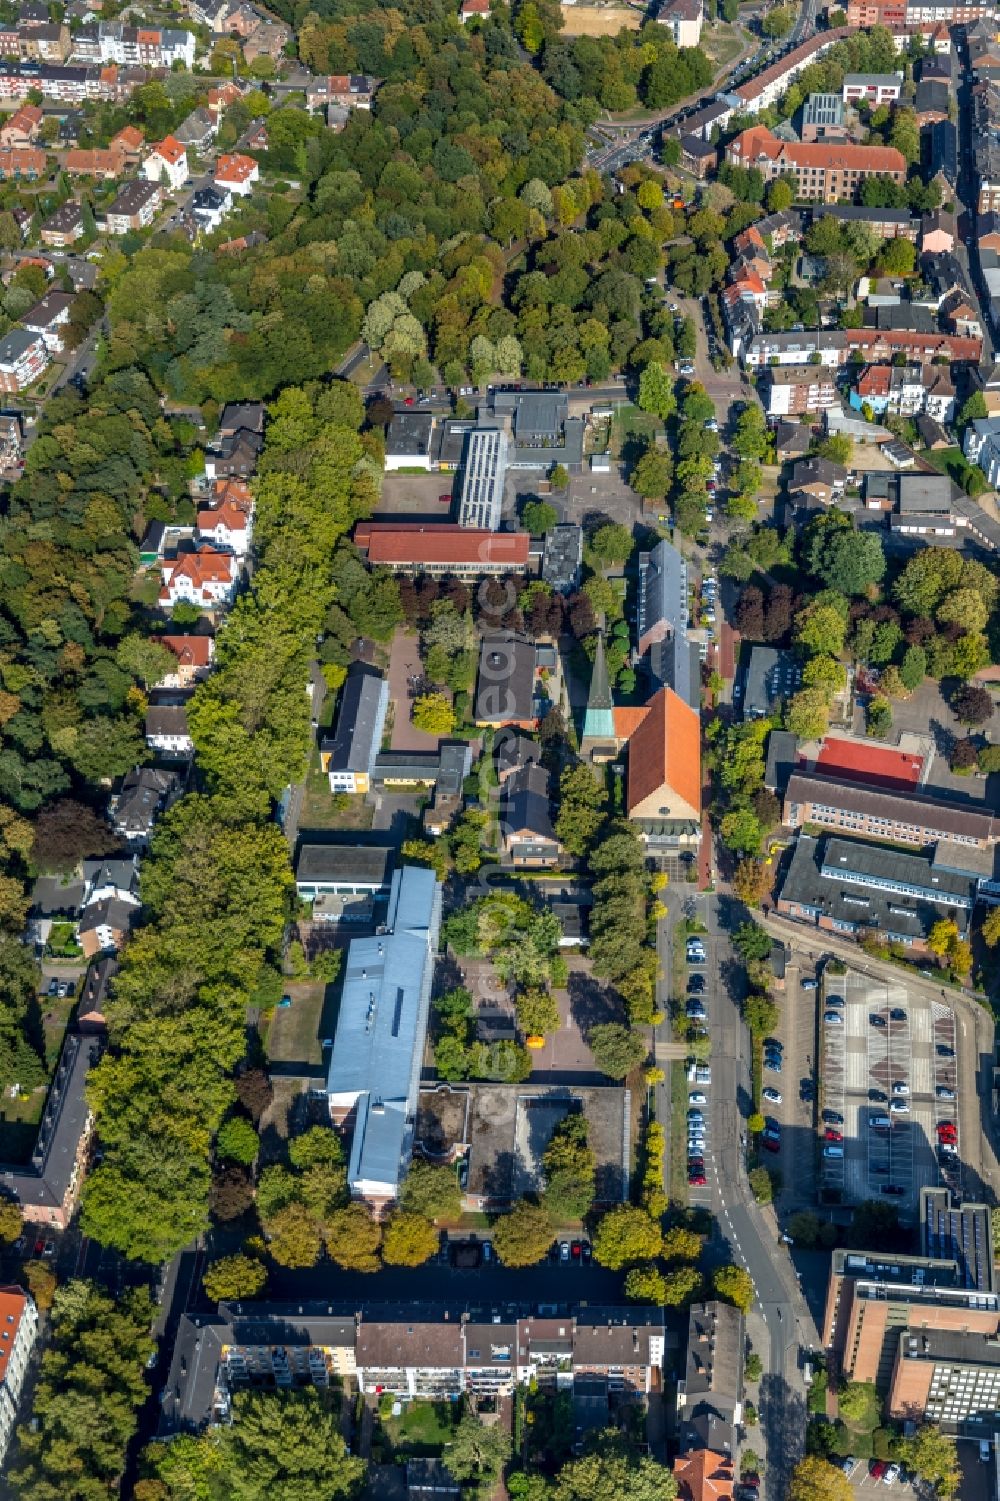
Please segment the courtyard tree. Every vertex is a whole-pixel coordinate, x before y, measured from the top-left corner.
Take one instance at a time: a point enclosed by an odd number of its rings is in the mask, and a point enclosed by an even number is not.
[[[208,1266],[203,1277],[205,1293],[211,1301],[251,1299],[259,1296],[266,1286],[268,1280],[266,1267],[254,1257],[241,1254],[236,1254],[218,1259]]]
[[[587,1035],[587,1042],[595,1061],[604,1073],[613,1079],[622,1080],[643,1062],[648,1052],[646,1043],[639,1034],[621,1023],[610,1022],[600,1024],[592,1028]]]
[[[381,1228],[363,1204],[355,1202],[331,1212],[324,1228],[324,1238],[328,1254],[340,1266],[347,1270],[374,1272],[379,1268],[379,1248],[381,1240]]]
[[[451,701],[444,693],[429,693],[416,698],[413,705],[412,717],[415,728],[436,736],[445,736],[451,733],[455,724],[455,716]]]
[[[665,1306],[679,1307],[692,1300],[700,1293],[702,1285],[702,1276],[696,1267],[684,1265],[667,1272],[664,1278],[664,1289],[663,1302]]]
[[[545,1181],[544,1204],[554,1222],[584,1220],[592,1205],[595,1191],[596,1161],[594,1153],[588,1142],[587,1119],[581,1110],[566,1116],[554,1130],[542,1158],[542,1164]]]
[[[245,1166],[251,1166],[256,1159],[260,1144],[258,1135],[251,1122],[244,1117],[233,1116],[223,1123],[216,1137],[216,1152],[219,1158],[239,1163]]]
[[[460,1422],[443,1456],[443,1464],[453,1478],[463,1484],[475,1488],[483,1497],[492,1494],[511,1455],[511,1439],[504,1427],[499,1424],[485,1424],[474,1413],[467,1413]]]
[[[522,1198],[510,1210],[495,1221],[493,1227],[493,1241],[502,1264],[515,1267],[534,1265],[544,1257],[552,1242],[552,1223],[547,1208]]]
[[[525,1037],[549,1036],[558,1031],[561,1023],[558,1003],[550,990],[539,985],[519,991],[515,998],[515,1009],[518,1027]]]
[[[663,1272],[652,1262],[631,1268],[626,1275],[625,1284],[625,1295],[631,1301],[646,1303],[662,1306],[665,1300],[665,1280]]]
[[[593,1252],[595,1259],[602,1265],[612,1270],[619,1270],[631,1264],[652,1260],[660,1254],[662,1243],[662,1234],[659,1224],[643,1209],[630,1205],[619,1205],[603,1216],[594,1235]]]
[[[411,1163],[401,1191],[401,1204],[405,1210],[432,1220],[457,1218],[461,1211],[461,1194],[455,1169],[451,1166],[440,1166],[415,1158]]]

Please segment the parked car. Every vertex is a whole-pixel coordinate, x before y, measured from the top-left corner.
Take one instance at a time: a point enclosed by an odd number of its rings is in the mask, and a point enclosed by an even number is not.
[[[703,974],[697,973],[688,977],[688,989],[689,993],[700,993],[704,991],[706,984],[706,978]]]
[[[940,1085],[936,1087],[935,1093],[938,1099],[954,1100],[956,1097],[956,1091],[946,1086]]]
[[[894,1098],[889,1105],[890,1112],[894,1114],[910,1114],[910,1104],[906,1099]]]
[[[693,1092],[689,1094],[689,1104],[694,1105],[702,1105],[707,1103],[707,1096],[701,1092]]]
[[[910,1089],[908,1084],[902,1081],[895,1081],[892,1086],[892,1091],[893,1095],[902,1097],[910,1095]]]
[[[899,1478],[900,1472],[900,1466],[896,1463],[892,1463],[887,1468],[882,1478],[883,1482],[887,1485],[892,1485]]]
[[[877,1481],[882,1479],[887,1467],[887,1462],[879,1460],[872,1460],[869,1464],[869,1474],[871,1478]]]
[[[886,1019],[878,1013],[871,1013],[869,1017],[870,1025],[877,1028],[885,1028],[887,1025]]]
[[[762,1090],[762,1098],[772,1104],[779,1105],[782,1103],[782,1096],[780,1092],[771,1087],[767,1087]]]
[[[838,1011],[824,1011],[824,1025],[830,1025],[843,1026],[844,1022],[843,1016]]]
[[[824,1132],[824,1139],[831,1142],[843,1142],[843,1133],[832,1127],[827,1127]]]
[[[559,1252],[560,1261],[565,1263],[570,1261],[570,1248],[569,1243],[565,1242],[560,1243]]]
[[[902,1022],[907,1020],[907,1013],[905,1009],[900,1007],[895,1007],[890,1010],[890,1020],[898,1022]],[[897,1471],[898,1474],[898,1466]]]
[[[844,1156],[844,1148],[842,1144],[830,1143],[824,1144],[823,1153],[824,1157],[830,1159],[842,1159]]]
[[[822,1113],[822,1118],[825,1123],[839,1125],[843,1125],[843,1116],[839,1112],[829,1109],[824,1109]]]
[[[831,994],[826,996],[826,1005],[829,1006],[841,1008],[845,1005],[844,997],[838,994]]]
[[[814,978],[803,978],[801,981],[801,988],[806,991],[815,991],[818,987],[818,981]]]

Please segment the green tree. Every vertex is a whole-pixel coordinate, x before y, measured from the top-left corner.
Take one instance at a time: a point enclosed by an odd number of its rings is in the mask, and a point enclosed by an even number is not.
[[[770,443],[763,409],[754,401],[744,407],[738,418],[731,445],[732,449],[740,459],[751,461],[762,461],[767,455]]]
[[[672,415],[676,409],[676,401],[673,388],[673,381],[665,366],[658,361],[651,361],[640,374],[638,397],[638,404],[640,409],[655,416],[664,421]]]
[[[631,530],[626,526],[615,523],[607,523],[596,530],[588,539],[590,549],[603,565],[608,566],[625,563],[631,554],[634,544]]]
[[[443,1460],[445,1467],[454,1479],[486,1496],[492,1493],[511,1454],[511,1439],[503,1427],[497,1424],[487,1425],[472,1413],[467,1413],[461,1420],[444,1452]]]
[[[432,1257],[438,1248],[438,1236],[431,1221],[421,1215],[400,1210],[393,1214],[385,1224],[382,1235],[382,1258],[387,1265],[417,1266],[422,1264]]]
[[[827,692],[818,687],[805,687],[793,696],[787,707],[786,722],[788,729],[801,740],[809,741],[822,739],[829,727],[830,710]]]
[[[672,1501],[677,1493],[676,1482],[670,1470],[649,1456],[639,1456],[625,1435],[619,1431],[610,1429],[592,1436],[587,1453],[565,1465],[559,1473],[550,1492],[552,1501],[620,1501],[623,1497],[633,1501]]]
[[[413,701],[412,722],[416,728],[432,735],[443,737],[452,733],[455,723],[455,717],[452,705],[446,695],[439,693],[428,693],[420,696]]]
[[[599,1223],[594,1237],[593,1252],[595,1259],[602,1265],[612,1270],[619,1270],[631,1264],[653,1260],[659,1255],[662,1243],[662,1234],[659,1224],[643,1209],[628,1205],[619,1205],[603,1216]]]
[[[853,1424],[870,1430],[878,1425],[881,1415],[881,1401],[873,1383],[850,1382],[840,1391],[838,1399],[838,1411],[844,1420]]]
[[[788,181],[780,177],[774,180],[769,184],[767,192],[767,206],[769,213],[781,212],[789,208],[794,200],[794,190]]]
[[[496,1220],[493,1227],[493,1240],[500,1259],[506,1265],[517,1267],[533,1265],[542,1259],[552,1243],[552,1226],[549,1214],[545,1207],[521,1198],[509,1212]]]
[[[573,1112],[565,1117],[554,1130],[541,1160],[546,1185],[543,1203],[555,1223],[585,1219],[593,1203],[596,1175],[596,1158],[588,1143],[587,1117],[581,1112]]]
[[[570,476],[566,467],[561,464],[556,464],[551,469],[549,475],[549,481],[553,489],[558,491],[562,491],[568,489]]]
[[[437,1166],[423,1160],[415,1159],[411,1163],[402,1187],[400,1198],[402,1206],[405,1210],[432,1220],[457,1218],[461,1210],[461,1193],[454,1168],[447,1166]]]
[[[255,1162],[260,1146],[259,1138],[253,1124],[248,1120],[239,1116],[233,1116],[221,1125],[216,1138],[216,1153],[222,1159],[238,1162],[249,1167]]]
[[[958,1492],[961,1480],[961,1472],[958,1460],[956,1440],[952,1436],[943,1434],[935,1424],[923,1423],[918,1426],[913,1434],[904,1436],[897,1444],[897,1457],[910,1469],[916,1472],[939,1496],[949,1498]]]
[[[553,506],[540,500],[529,500],[523,506],[521,515],[522,525],[527,531],[536,536],[545,534],[553,529],[558,523],[558,514]]]
[[[851,1501],[853,1491],[850,1482],[841,1470],[817,1455],[810,1455],[799,1462],[792,1471],[788,1491],[788,1501]]]
[[[631,1268],[627,1273],[625,1281],[625,1295],[631,1301],[652,1304],[662,1306],[665,1299],[665,1277],[653,1262]]]
[[[549,1036],[560,1030],[561,1021],[558,1003],[550,990],[537,985],[518,992],[515,998],[515,1011],[519,1029],[524,1036]]]
[[[221,1430],[219,1440],[226,1493],[236,1501],[294,1501],[307,1493],[332,1499],[357,1496],[367,1471],[366,1461],[349,1456],[339,1428],[339,1414],[334,1407],[325,1408],[319,1392],[312,1387],[301,1390],[236,1394],[232,1423]]]
[[[235,1254],[215,1260],[207,1267],[203,1277],[203,1283],[206,1294],[211,1301],[252,1299],[258,1297],[267,1286],[267,1268],[258,1260],[247,1255]]]
[[[754,1285],[749,1273],[742,1267],[730,1265],[717,1268],[713,1274],[713,1288],[718,1297],[735,1305],[745,1314],[749,1313],[754,1297]]]
[[[268,1219],[265,1227],[268,1239],[270,1253],[276,1262],[283,1266],[297,1268],[313,1266],[318,1261],[322,1247],[320,1229],[314,1217],[302,1203],[289,1202]]]
[[[586,853],[603,821],[607,795],[604,786],[598,781],[589,765],[581,762],[566,766],[560,778],[560,796],[555,828],[559,839],[571,855],[581,856]]]
[[[670,487],[672,476],[672,465],[669,452],[652,444],[640,456],[632,473],[631,484],[636,493],[646,499],[664,498]]]
[[[23,1221],[20,1207],[14,1200],[7,1198],[0,1198],[0,1241],[10,1244],[17,1240],[23,1231]],[[1000,909],[994,909],[999,913]]]
[[[587,1035],[587,1042],[595,1061],[600,1069],[612,1079],[623,1079],[643,1062],[647,1054],[647,1045],[638,1034],[622,1024],[611,1022],[600,1024],[590,1029]]]
[[[362,1203],[355,1202],[336,1210],[330,1215],[324,1228],[324,1238],[328,1254],[335,1262],[346,1270],[374,1272],[380,1267],[378,1253],[381,1240],[381,1227]]]
[[[696,1267],[682,1266],[666,1273],[664,1277],[663,1304],[670,1307],[679,1307],[695,1299],[702,1287],[702,1277]]]

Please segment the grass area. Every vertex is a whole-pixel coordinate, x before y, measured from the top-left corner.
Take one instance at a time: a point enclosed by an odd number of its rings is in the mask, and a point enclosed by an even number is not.
[[[133,579],[130,590],[130,595],[133,602],[150,608],[156,605],[160,591],[161,577],[158,569],[152,569],[147,571],[138,573]]]
[[[670,1135],[668,1196],[673,1204],[686,1204],[688,1188],[687,1179],[686,1133],[687,1117],[687,1096],[688,1090],[685,1063],[681,1060],[673,1060],[670,1064]]]
[[[0,1103],[0,1161],[16,1164],[28,1161],[34,1146],[47,1095],[47,1086],[22,1095],[15,1099],[5,1096]],[[75,1003],[75,996],[61,998],[39,997],[46,1064],[50,1074],[54,1071],[62,1048],[67,1025]]]
[[[929,449],[921,453],[920,457],[928,462],[938,471],[947,475],[964,490],[966,477],[971,472],[982,473],[976,467],[969,464],[958,446],[934,451]]]
[[[699,44],[713,65],[716,72],[736,59],[749,41],[748,35],[740,28],[725,22],[719,22],[703,29]]]
[[[611,425],[611,456],[619,460],[630,438],[637,438],[645,441],[656,436],[662,425],[657,417],[641,411],[637,406],[623,406],[616,412]]]
[[[328,778],[321,768],[318,747],[313,747],[306,779],[299,823],[302,830],[328,829],[366,831],[372,827],[374,810],[361,795],[342,794],[337,796],[331,793]]]
[[[292,1007],[274,1009],[264,1042],[270,1062],[319,1065],[322,1061],[321,1040],[326,986],[318,981],[287,981],[285,992],[293,998]]]
[[[399,1416],[392,1416],[393,1398],[384,1396],[380,1407],[379,1424],[383,1445],[391,1450],[391,1460],[409,1457],[438,1457],[451,1439],[461,1417],[462,1403],[415,1401],[404,1404]]]

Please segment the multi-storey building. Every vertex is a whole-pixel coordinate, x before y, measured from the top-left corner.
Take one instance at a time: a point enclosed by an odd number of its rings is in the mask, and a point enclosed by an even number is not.
[[[850,27],[841,27],[818,33],[790,51],[779,60],[723,96],[737,113],[756,114],[776,103],[805,69],[838,42],[850,35]]]
[[[20,391],[31,385],[43,374],[49,363],[49,355],[42,335],[16,327],[0,340],[0,391],[7,393]]]
[[[530,537],[527,532],[503,533],[448,524],[359,522],[355,528],[354,542],[372,567],[385,566],[396,572],[439,577],[449,575],[470,579],[491,575],[526,572],[529,564]]]
[[[886,103],[894,103],[899,100],[904,81],[902,73],[889,74],[847,74],[844,78],[842,88],[843,103],[853,103],[866,102],[877,106]]]
[[[146,228],[152,223],[163,200],[162,190],[158,183],[141,179],[135,179],[126,183],[108,209],[106,215],[107,230],[110,235],[121,235]]]
[[[789,365],[768,367],[761,378],[760,392],[768,417],[778,417],[823,411],[838,404],[837,390],[829,368],[822,365]]]
[[[32,1297],[17,1286],[0,1288],[0,1466],[4,1461],[14,1431],[19,1401],[30,1359],[37,1337],[38,1321],[37,1310]]]
[[[507,462],[508,438],[506,433],[497,428],[477,428],[470,431],[465,442],[459,485],[458,519],[460,526],[494,532],[499,529]]]
[[[829,142],[812,144],[782,141],[765,127],[754,126],[738,135],[726,148],[726,159],[738,166],[759,169],[766,182],[785,176],[795,180],[797,196],[835,203],[841,199],[853,199],[861,182],[870,176],[881,176],[902,184],[906,177],[906,162],[901,153],[893,148]]]
[[[160,606],[168,608],[182,600],[208,610],[231,601],[240,576],[240,562],[233,554],[220,552],[210,547],[200,547],[196,552],[181,554],[162,563],[162,586],[159,596]]]

